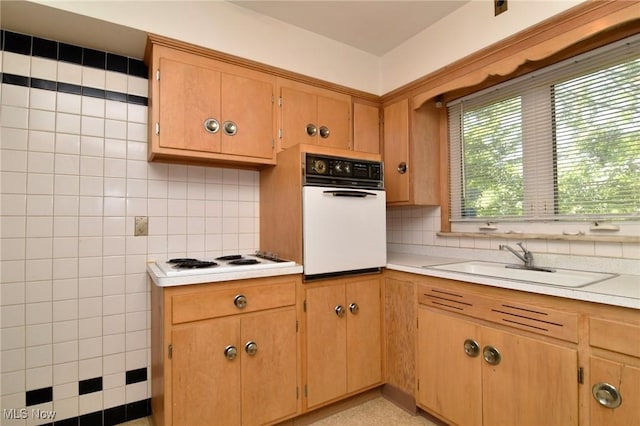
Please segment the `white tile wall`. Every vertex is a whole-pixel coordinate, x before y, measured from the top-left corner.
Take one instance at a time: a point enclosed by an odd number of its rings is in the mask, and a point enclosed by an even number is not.
[[[439,207],[395,207],[387,209],[387,239],[388,243],[435,247],[466,248],[489,250],[498,250],[498,245],[508,243],[505,239],[496,238],[439,237],[441,213]],[[561,254],[606,258],[640,259],[640,243],[607,242],[545,240],[526,240],[526,247],[536,253]]]
[[[0,327],[1,337],[0,408],[25,407],[25,391],[53,385],[53,403],[42,405],[56,410],[58,420],[150,398],[150,381],[125,386],[125,371],[149,366],[149,289],[145,269],[147,260],[178,256],[202,257],[253,251],[259,247],[259,176],[257,171],[165,164],[147,163],[147,107],[63,93],[3,84],[0,95],[1,132],[0,169],[1,188]],[[2,51],[2,70],[7,73],[34,77],[147,96],[146,79]],[[103,391],[79,396],[77,381],[103,376]],[[149,237],[134,237],[134,216],[149,216]]]

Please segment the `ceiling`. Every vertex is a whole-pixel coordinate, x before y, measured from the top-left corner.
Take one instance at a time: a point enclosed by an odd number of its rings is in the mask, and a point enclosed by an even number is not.
[[[414,0],[410,1],[396,0],[290,0],[282,1],[260,0],[256,1],[242,0],[228,0],[230,3],[326,37],[380,57],[460,7],[472,0]],[[45,38],[54,38],[60,41],[138,58],[142,56],[146,42],[146,32],[85,16],[80,19],[73,13],[24,0],[0,0],[0,6],[3,28]]]
[[[260,1],[238,0],[229,2],[343,43],[380,57],[471,0],[448,0],[376,1],[356,0],[325,1],[305,0],[273,1],[267,0]]]

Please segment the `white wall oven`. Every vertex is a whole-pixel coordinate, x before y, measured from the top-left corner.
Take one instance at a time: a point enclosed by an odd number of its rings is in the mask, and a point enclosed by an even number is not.
[[[302,240],[303,264],[305,280],[310,280],[335,276],[379,271],[386,263],[386,201],[383,176],[383,165],[381,161],[373,161],[304,152],[303,158],[302,201]]]

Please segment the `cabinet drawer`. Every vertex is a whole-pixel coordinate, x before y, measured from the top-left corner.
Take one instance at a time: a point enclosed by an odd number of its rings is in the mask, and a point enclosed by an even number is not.
[[[175,324],[255,311],[291,305],[295,305],[295,281],[274,284],[251,286],[244,286],[219,290],[207,290],[186,294],[176,295],[171,297],[172,323]],[[236,307],[236,298],[244,296],[245,303],[244,307],[239,303]]]
[[[589,318],[589,327],[590,345],[617,352],[637,357],[640,357],[640,326],[636,325],[598,318]]]
[[[496,297],[484,296],[426,285],[419,285],[418,302],[421,304],[505,325],[515,328],[553,337],[572,342],[577,343],[578,339],[578,318],[577,314],[501,299]]]

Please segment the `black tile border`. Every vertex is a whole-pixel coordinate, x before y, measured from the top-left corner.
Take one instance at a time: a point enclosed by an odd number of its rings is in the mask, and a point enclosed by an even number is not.
[[[148,98],[146,97],[119,92],[110,91],[72,84],[28,77],[4,73],[0,73],[2,84],[8,84],[34,88],[92,97],[102,99],[129,103],[144,106],[148,106]]]
[[[81,395],[101,391],[103,390],[103,378],[101,377],[94,378],[82,380],[78,382],[78,394]]]
[[[126,372],[126,383],[127,385],[140,382],[147,381],[147,369],[148,368],[145,367],[134,370],[130,370]]]
[[[79,416],[60,420],[47,424],[53,426],[112,426],[151,415],[151,399],[146,399],[140,401],[134,402]]]
[[[9,31],[2,29],[0,35],[1,50],[9,52],[46,58],[104,70],[118,72],[137,77],[148,78],[148,69],[142,60],[97,50],[41,38],[29,35]]]
[[[53,401],[53,387],[47,387],[43,388],[26,391],[25,399],[27,407]]]

